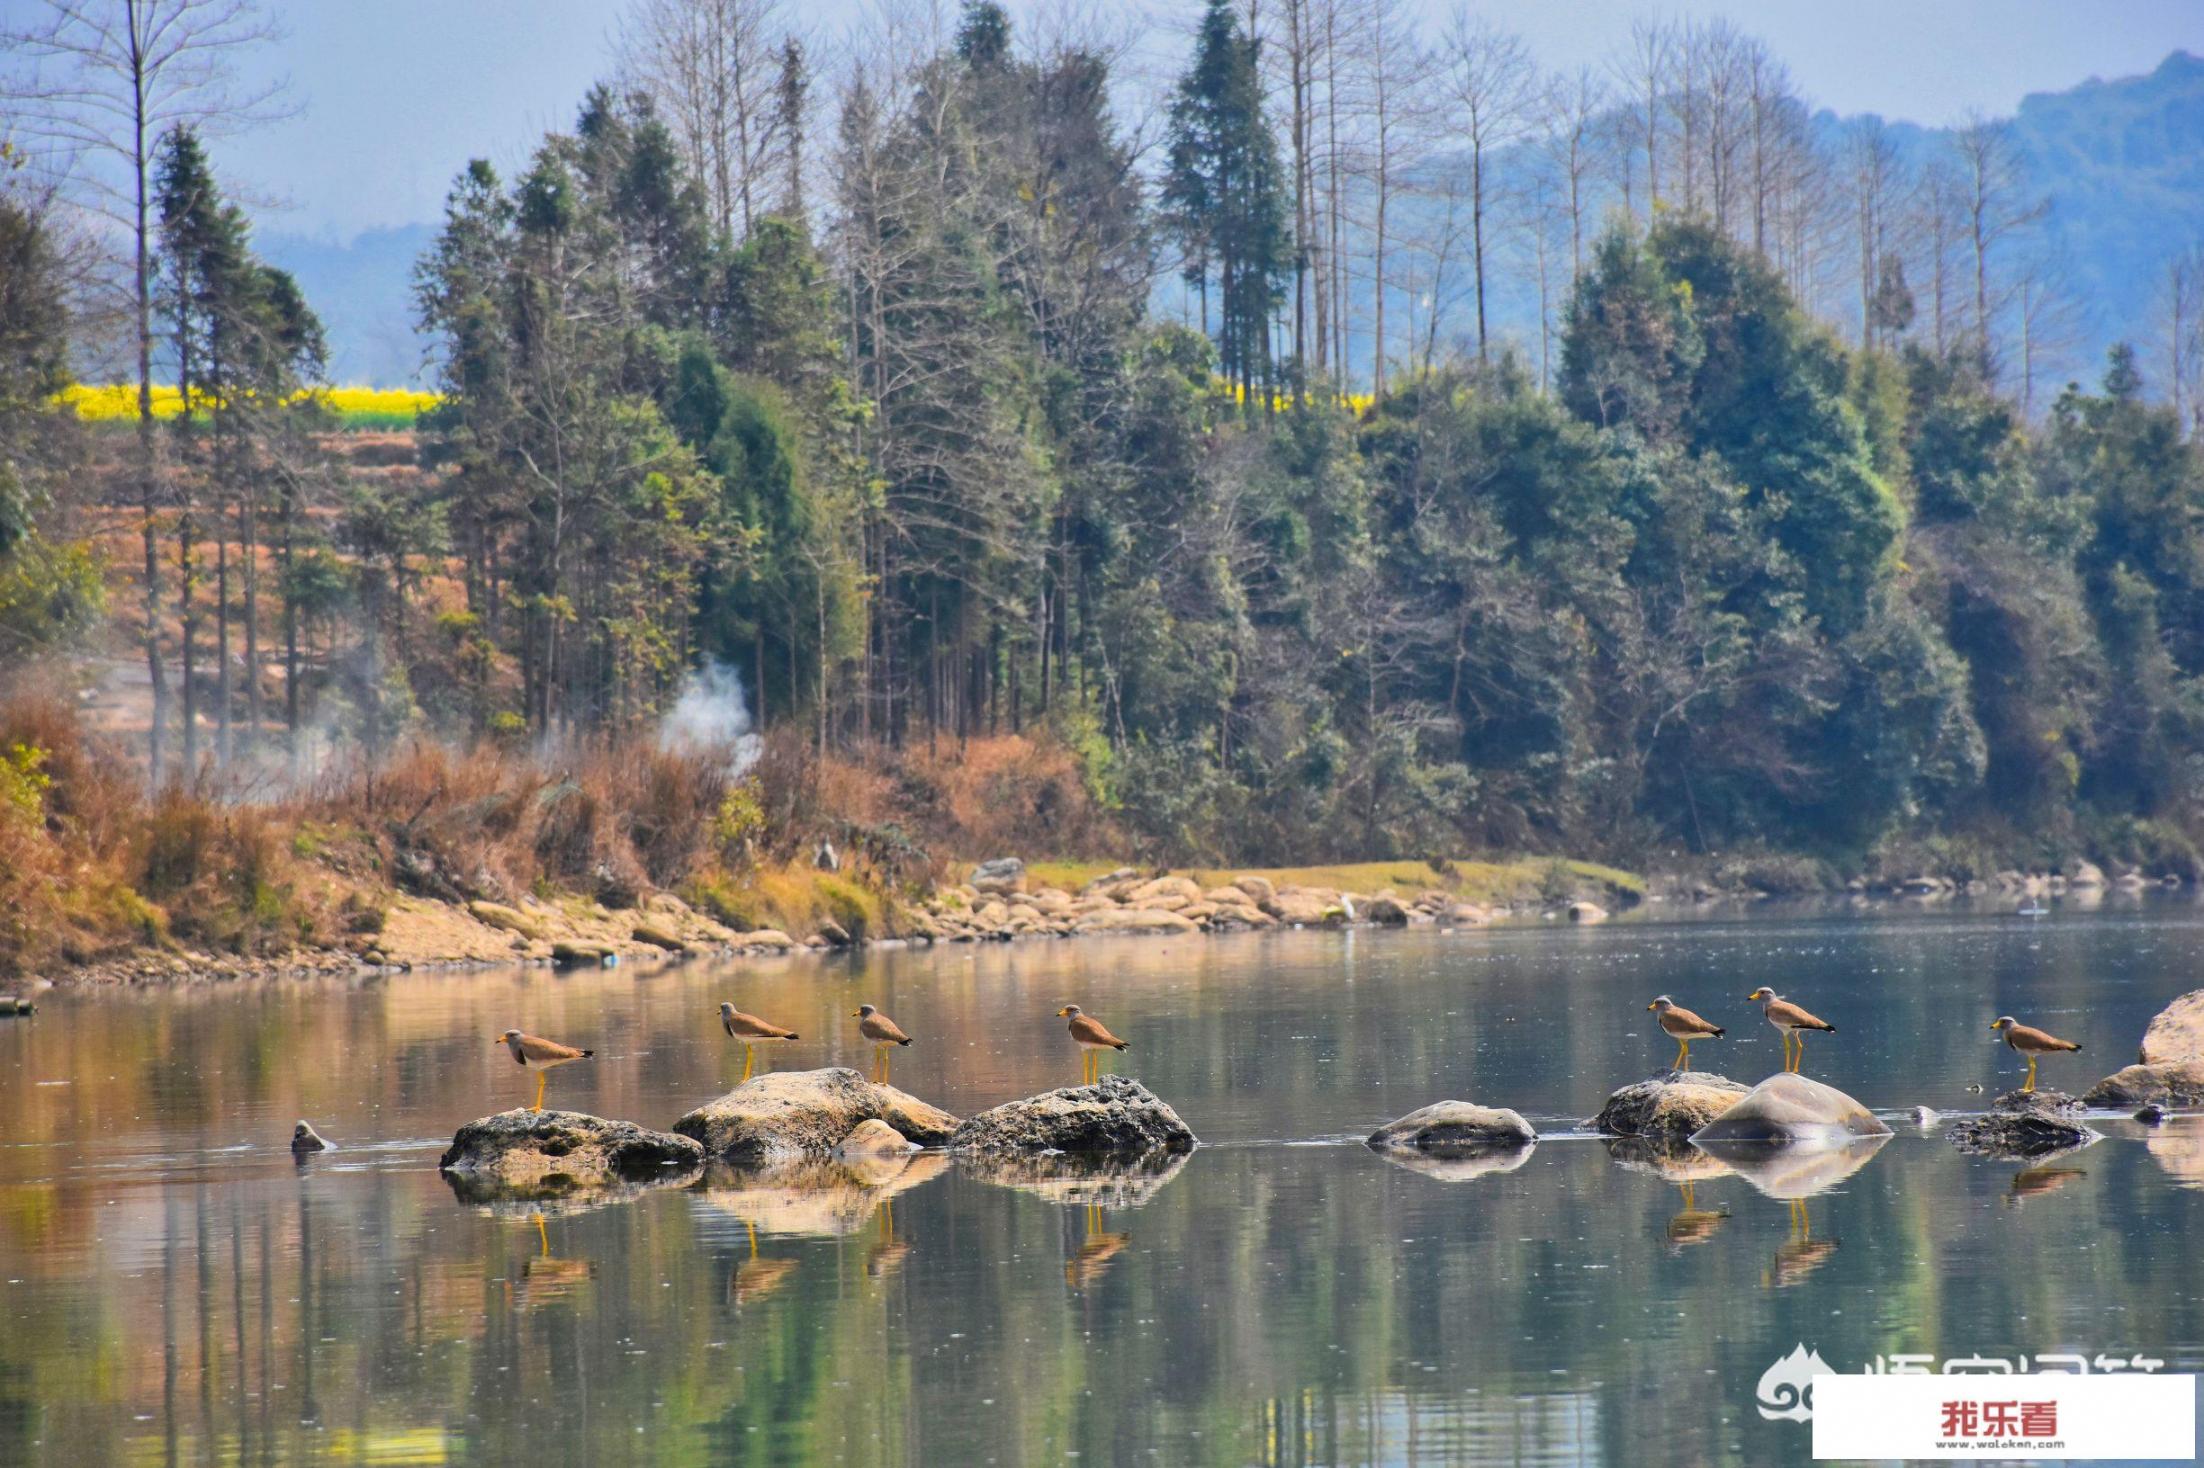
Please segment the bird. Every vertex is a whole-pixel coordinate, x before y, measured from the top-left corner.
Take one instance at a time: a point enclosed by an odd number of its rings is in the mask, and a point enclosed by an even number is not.
[[[1785,1071],[1796,1072],[1803,1066],[1803,1035],[1805,1031],[1814,1030],[1835,1034],[1836,1028],[1797,1005],[1783,999],[1764,984],[1747,996],[1748,1002],[1761,1002],[1768,1023],[1783,1035],[1785,1050]]]
[[[1068,1032],[1082,1051],[1082,1084],[1094,1084],[1099,1082],[1099,1052],[1106,1050],[1125,1051],[1130,1044],[1119,1039],[1098,1021],[1084,1013],[1079,1005],[1069,1005],[1057,1010],[1057,1016],[1069,1018]]]
[[[2021,1024],[2011,1015],[1997,1017],[1990,1027],[1993,1032],[2002,1032],[2006,1045],[2027,1058],[2027,1075],[2021,1093],[2033,1093],[2035,1088],[2037,1061],[2042,1054],[2082,1051],[2081,1045],[2051,1035],[2045,1031]]]
[[[756,1043],[792,1041],[800,1038],[797,1032],[780,1027],[758,1017],[738,1010],[730,1001],[719,1004],[719,1018],[728,1035],[742,1043],[745,1050],[745,1064],[742,1080],[748,1081],[753,1073]]]
[[[858,1020],[860,1033],[872,1044],[876,1069],[881,1083],[886,1083],[889,1073],[888,1060],[891,1046],[909,1046],[913,1041],[894,1021],[869,1003],[863,1003],[853,1014]]]
[[[524,1067],[534,1065],[539,1071],[538,1092],[531,1110],[541,1113],[548,1069],[574,1061],[592,1057],[593,1049],[579,1049],[513,1029],[507,1029],[493,1043],[503,1043],[511,1053],[516,1063]]]
[[[1679,1054],[1671,1070],[1680,1071],[1688,1068],[1688,1046],[1693,1039],[1725,1036],[1725,1027],[1710,1023],[1693,1012],[1676,1005],[1668,995],[1660,995],[1648,1005],[1647,1009],[1657,1014],[1659,1027],[1668,1035],[1679,1040]]]

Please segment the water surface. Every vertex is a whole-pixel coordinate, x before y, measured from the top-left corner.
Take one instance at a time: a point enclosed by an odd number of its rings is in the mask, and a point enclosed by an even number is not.
[[[1807,1070],[1881,1108],[1975,1109],[2020,1073],[1986,1026],[2007,1011],[2086,1045],[2044,1063],[2044,1083],[2077,1089],[2128,1059],[2151,1014],[2204,977],[2204,912],[2182,900],[2028,921],[1990,912],[1845,911],[1600,926],[1100,940],[562,974],[541,970],[48,995],[36,1018],[0,1024],[0,1463],[665,1462],[1804,1463],[1808,1429],[1762,1419],[1753,1397],[1763,1369],[1801,1342],[1844,1371],[1887,1356],[2147,1355],[2174,1371],[2204,1368],[2204,1129],[2109,1122],[2099,1144],[2035,1166],[1970,1158],[1910,1124],[1862,1165],[1798,1204],[1784,1182],[1616,1156],[1599,1140],[1556,1135],[1512,1170],[1465,1176],[1419,1174],[1355,1144],[1378,1123],[1444,1096],[1512,1105],[1559,1133],[1674,1053],[1643,1008],[1660,991],[1733,1028],[1693,1060],[1750,1080],[1780,1064],[1780,1041],[1740,996],[1766,981],[1840,1027],[1810,1041]],[[734,1080],[741,1062],[712,1017],[723,998],[804,1032],[775,1064],[867,1063],[848,1010],[873,1001],[920,1039],[896,1058],[896,1084],[962,1113],[1077,1078],[1054,1009],[1077,1001],[1135,1044],[1116,1064],[1171,1099],[1206,1144],[1181,1164],[1093,1196],[1040,1168],[992,1175],[928,1156],[883,1187],[824,1171],[768,1182],[724,1176],[599,1207],[471,1208],[433,1167],[459,1122],[527,1100],[534,1082],[489,1041],[509,1025],[596,1048],[597,1059],[552,1073],[549,1103],[662,1125]],[[339,1146],[299,1168],[283,1145],[301,1115]]]

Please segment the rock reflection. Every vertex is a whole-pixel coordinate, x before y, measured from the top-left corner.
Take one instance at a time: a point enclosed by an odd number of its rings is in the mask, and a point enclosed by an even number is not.
[[[1131,1158],[1080,1157],[1064,1154],[1033,1156],[1009,1155],[961,1155],[959,1169],[977,1180],[1023,1192],[1066,1206],[1089,1206],[1119,1210],[1141,1207],[1184,1168],[1191,1154],[1154,1152]]]
[[[841,1161],[817,1161],[759,1170],[710,1165],[695,1196],[708,1218],[719,1215],[772,1234],[834,1238],[853,1236],[871,1222],[876,1209],[885,1202],[938,1176],[949,1164],[945,1153],[919,1153],[893,1159],[869,1159],[857,1164]],[[713,1231],[708,1220],[702,1231],[708,1235]]]
[[[2180,1187],[2204,1190],[2204,1116],[2192,1115],[2171,1118],[2161,1125],[2150,1130],[2145,1139],[2147,1149],[2154,1162]]]
[[[1838,1145],[1737,1143],[1707,1143],[1700,1148],[1744,1179],[1764,1196],[1787,1201],[1808,1198],[1829,1190],[1861,1170],[1891,1138],[1887,1135],[1858,1138]]]
[[[478,1174],[445,1172],[440,1174],[459,1203],[494,1216],[528,1218],[539,1216],[561,1217],[629,1203],[659,1189],[689,1185],[694,1179],[695,1173],[669,1171],[666,1175],[642,1180],[618,1180],[586,1186],[559,1175],[532,1184],[509,1184]]]
[[[1441,1155],[1405,1149],[1385,1149],[1377,1153],[1388,1162],[1405,1169],[1443,1182],[1461,1182],[1488,1175],[1514,1172],[1528,1161],[1538,1144],[1531,1142],[1515,1146],[1501,1146]]]
[[[1698,1183],[1731,1175],[1733,1170],[1719,1158],[1685,1142],[1667,1142],[1639,1137],[1616,1137],[1605,1141],[1610,1158],[1627,1170],[1649,1174],[1679,1186],[1682,1206],[1665,1224],[1665,1237],[1672,1253],[1708,1241],[1732,1217],[1726,1205],[1704,1210],[1696,1204],[1694,1188]]]

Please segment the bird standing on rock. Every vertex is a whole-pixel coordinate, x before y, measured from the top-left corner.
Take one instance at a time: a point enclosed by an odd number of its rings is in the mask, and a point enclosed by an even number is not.
[[[884,1084],[888,1081],[890,1047],[911,1045],[912,1040],[896,1023],[870,1003],[864,1003],[854,1012],[860,1032],[872,1045],[878,1082]]]
[[[739,1011],[730,1001],[719,1004],[719,1014],[723,1027],[729,1036],[743,1044],[745,1052],[745,1066],[741,1080],[746,1082],[752,1077],[755,1055],[755,1045],[759,1043],[793,1041],[800,1038],[797,1032],[774,1025],[759,1017]]]
[[[1835,1034],[1836,1028],[1797,1005],[1783,999],[1767,986],[1761,986],[1747,996],[1748,1002],[1761,1002],[1767,1022],[1783,1035],[1785,1050],[1785,1071],[1795,1073],[1801,1069],[1803,1058],[1803,1036],[1806,1031],[1815,1030]]]
[[[1082,1051],[1082,1084],[1097,1084],[1099,1079],[1099,1053],[1105,1050],[1123,1051],[1129,1048],[1129,1043],[1119,1039],[1098,1021],[1086,1015],[1078,1005],[1068,1005],[1057,1011],[1057,1016],[1069,1019],[1068,1033]]]
[[[2021,1092],[2032,1094],[2035,1088],[2037,1061],[2042,1054],[2079,1051],[2083,1048],[2077,1043],[2063,1040],[2039,1029],[2020,1024],[2013,1016],[2005,1015],[1997,1018],[1990,1027],[1993,1032],[2002,1032],[2006,1045],[2027,1058],[2027,1076]]]
[[[541,1113],[548,1069],[593,1056],[593,1050],[576,1048],[509,1028],[494,1043],[502,1043],[508,1048],[516,1062],[524,1068],[534,1065],[539,1072],[538,1092],[531,1110]]]
[[[1669,1036],[1679,1040],[1679,1054],[1671,1069],[1678,1072],[1688,1069],[1688,1045],[1694,1039],[1722,1037],[1727,1033],[1724,1027],[1713,1024],[1691,1011],[1675,1004],[1668,995],[1660,995],[1646,1007],[1656,1013],[1659,1026]]]

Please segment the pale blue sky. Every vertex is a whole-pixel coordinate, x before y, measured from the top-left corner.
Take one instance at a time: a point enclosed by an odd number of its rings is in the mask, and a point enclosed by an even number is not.
[[[341,241],[366,228],[434,220],[452,175],[473,155],[511,165],[547,128],[567,126],[583,90],[606,72],[622,6],[613,0],[311,0],[278,7],[288,38],[252,62],[255,75],[288,75],[296,115],[249,137],[224,141],[222,165],[240,184],[285,206],[262,211],[265,227]],[[2172,49],[2204,53],[2204,0],[1759,0],[1755,3],[1647,5],[1626,0],[1486,0],[1479,10],[1524,36],[1543,65],[1559,68],[1604,61],[1625,42],[1632,18],[1649,14],[1725,16],[1767,40],[1813,102],[1847,114],[1870,111],[1930,124],[1949,122],[1970,108],[2009,113],[2025,93],[2151,70]],[[1198,0],[1143,0],[1152,17],[1150,55],[1170,67]],[[807,0],[789,9],[827,37],[859,12],[858,0]],[[1424,0],[1435,20],[1448,8],[1443,0]],[[1031,8],[1032,0],[1010,0],[1014,15]]]

